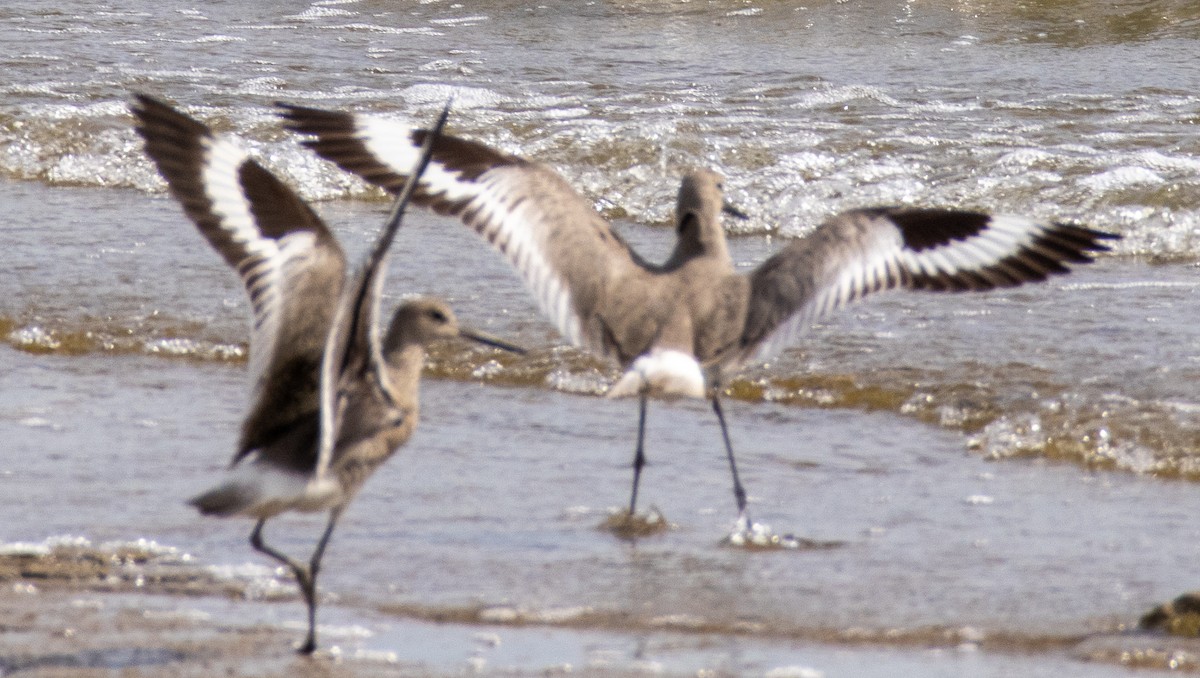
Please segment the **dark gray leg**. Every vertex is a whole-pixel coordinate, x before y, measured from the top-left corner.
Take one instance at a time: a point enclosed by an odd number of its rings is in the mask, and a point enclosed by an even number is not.
[[[262,532],[266,519],[260,519],[256,525],[250,537],[250,543],[254,549],[269,556],[292,570],[297,579],[307,578],[308,575],[306,566],[268,545],[263,541]]]
[[[734,493],[739,513],[739,520],[744,519],[747,527],[752,526],[747,509],[747,496],[739,477],[726,423],[718,396],[715,392],[712,400],[713,410],[719,421],[732,476]]]
[[[637,498],[641,472],[645,464],[644,445],[644,430],[646,417],[647,403],[646,395],[644,393],[639,396],[639,418],[638,431],[635,455],[633,462],[633,479],[629,511],[630,518],[635,515]]]
[[[341,512],[337,509],[330,511],[330,518],[325,531],[318,543],[309,564],[303,564],[264,543],[262,532],[266,519],[260,519],[249,538],[253,548],[290,568],[297,580],[299,588],[308,608],[309,628],[305,642],[298,651],[302,654],[310,654],[316,650],[315,628],[316,610],[315,583],[322,556]]]
[[[310,575],[307,582],[307,590],[302,583],[301,588],[308,606],[309,628],[307,637],[299,652],[303,654],[310,654],[316,650],[316,580],[320,567],[320,563],[340,515],[340,509],[332,509],[330,513],[326,528],[311,558],[308,568]]]

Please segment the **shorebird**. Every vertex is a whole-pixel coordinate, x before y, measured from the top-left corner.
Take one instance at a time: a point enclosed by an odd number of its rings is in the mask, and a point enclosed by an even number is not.
[[[724,201],[724,179],[714,171],[700,169],[683,177],[675,210],[676,245],[663,264],[647,263],[564,179],[548,166],[445,134],[434,143],[432,162],[414,192],[413,202],[465,222],[507,258],[534,295],[540,307],[572,344],[616,360],[624,372],[608,391],[609,397],[638,396],[639,414],[628,516],[635,516],[640,476],[645,463],[644,434],[648,396],[709,397],[721,428],[741,528],[752,527],[721,403],[722,386],[746,363],[766,359],[792,343],[818,317],[874,293],[897,288],[938,291],[972,291],[1014,286],[1068,272],[1070,264],[1089,263],[1114,235],[1076,225],[970,211],[900,207],[856,209],[833,216],[808,235],[788,244],[746,275],[735,272],[722,227],[721,213],[739,214]],[[429,133],[390,118],[280,104],[287,128],[310,137],[304,143],[326,159],[393,193],[406,184],[410,167]]]
[[[189,501],[205,515],[246,516],[258,519],[249,539],[252,547],[291,569],[308,608],[308,632],[299,652],[310,655],[316,648],[316,582],[321,560],[340,515],[370,475],[410,437],[418,420],[418,385],[427,343],[458,336],[512,351],[518,348],[460,326],[450,308],[441,300],[426,298],[401,304],[381,338],[377,320],[388,249],[401,222],[410,194],[402,191],[385,226],[358,273],[345,283],[345,256],[328,227],[300,197],[248,155],[236,138],[214,135],[207,126],[148,96],[137,95],[133,110],[147,150],[177,200],[210,244],[241,277],[253,309],[250,349],[251,403],[227,479]],[[328,522],[308,563],[302,563],[263,542],[265,521],[287,511],[328,511]],[[409,175],[420,176],[429,157],[418,152]],[[448,113],[448,107],[428,138],[436,138]]]

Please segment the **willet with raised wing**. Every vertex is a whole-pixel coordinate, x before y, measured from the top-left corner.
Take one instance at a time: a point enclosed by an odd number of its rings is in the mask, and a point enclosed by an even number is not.
[[[401,304],[381,338],[377,320],[388,249],[401,222],[410,194],[402,191],[384,228],[357,275],[345,283],[345,254],[326,225],[300,197],[250,157],[234,137],[213,135],[209,128],[154,98],[139,95],[133,108],[145,146],[178,201],[209,243],[240,275],[253,308],[250,354],[252,396],[228,479],[190,501],[205,515],[256,517],[250,541],[254,548],[292,569],[308,608],[308,632],[299,652],[310,654],[316,649],[316,582],[320,563],[339,516],[369,476],[411,436],[418,419],[418,385],[427,343],[459,336],[513,351],[515,347],[460,326],[444,301],[427,298]],[[328,522],[308,563],[301,563],[263,542],[264,522],[285,511],[329,511]],[[430,156],[417,153],[407,175],[420,177]],[[435,138],[444,123],[448,108],[428,138]]]
[[[635,516],[639,479],[645,462],[644,429],[648,395],[709,396],[720,424],[739,513],[739,528],[750,527],[745,490],[740,482],[721,404],[722,385],[748,361],[765,359],[793,342],[815,318],[875,292],[897,288],[938,291],[968,291],[1010,287],[1068,272],[1070,264],[1088,263],[1114,235],[1070,224],[959,210],[886,207],[852,210],[832,217],[807,236],[790,243],[746,275],[735,272],[720,220],[726,207],[722,176],[703,169],[684,176],[676,204],[676,247],[665,263],[653,265],[634,252],[593,207],[548,166],[445,134],[434,145],[432,162],[414,193],[414,202],[464,221],[503,254],[522,277],[542,309],[571,343],[616,360],[625,371],[608,395],[639,397],[639,417],[628,515]],[[288,128],[313,137],[304,142],[326,159],[389,191],[400,191],[429,132],[383,117],[281,104]]]

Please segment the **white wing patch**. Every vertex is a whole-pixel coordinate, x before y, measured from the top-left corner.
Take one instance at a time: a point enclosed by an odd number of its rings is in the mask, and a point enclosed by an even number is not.
[[[354,116],[355,133],[369,152],[400,176],[407,176],[419,158],[421,149],[413,140],[414,128],[400,121],[370,116]],[[421,184],[428,187],[429,191],[456,202],[471,199],[479,189],[471,182],[463,181],[458,172],[449,170],[435,159],[430,163],[422,177]]]
[[[449,169],[434,158],[420,179],[424,191],[442,200],[463,205],[455,210],[465,223],[476,230],[507,258],[533,294],[541,311],[547,315],[566,339],[578,347],[585,344],[582,320],[575,311],[569,287],[563,274],[555,269],[547,253],[548,243],[537,235],[547,231],[537,225],[541,214],[536,208],[537,192],[523,181],[524,170],[504,167],[486,172],[474,181],[464,179],[460,172]],[[413,129],[399,121],[369,116],[354,116],[355,135],[376,159],[398,175],[406,176],[418,158],[421,149],[413,142]]]
[[[554,268],[546,251],[551,244],[535,236],[546,231],[537,226],[539,214],[532,199],[523,201],[515,210],[509,207],[514,202],[505,198],[509,195],[522,192],[520,170],[506,171],[502,169],[486,173],[475,185],[480,189],[467,208],[468,212],[478,205],[480,209],[469,224],[501,251],[520,275],[535,298],[541,311],[553,322],[561,334],[574,345],[583,346],[582,323],[573,306],[569,288],[562,274]]]
[[[1053,225],[1014,215],[991,216],[985,228],[975,235],[918,251],[905,247],[900,230],[884,215],[870,220],[868,228],[857,237],[831,243],[808,261],[823,270],[797,273],[811,276],[811,294],[791,316],[765,338],[752,352],[753,360],[765,360],[794,343],[810,325],[829,313],[873,293],[908,285],[914,277],[934,277],[984,273],[986,269],[999,266],[1007,259],[1018,257],[1023,249],[1035,247],[1037,237],[1053,232]]]
[[[267,372],[276,350],[276,341],[280,330],[281,310],[285,272],[298,257],[310,255],[315,239],[311,233],[294,233],[279,241],[264,237],[259,229],[250,204],[240,183],[240,168],[250,160],[247,152],[235,139],[227,137],[202,137],[201,142],[205,152],[201,172],[201,180],[213,214],[220,219],[220,227],[248,254],[237,266],[253,310],[249,364],[252,385],[251,402],[255,402],[268,376]]]
[[[975,236],[918,252],[910,250],[902,250],[899,255],[904,266],[913,273],[934,276],[943,273],[951,275],[967,271],[977,271],[1000,263],[1003,259],[1016,255],[1021,248],[1032,245],[1034,238],[1048,230],[1044,224],[1026,218],[1009,215],[998,215],[992,217],[985,229]]]
[[[868,241],[852,243],[847,242],[844,249],[826,253],[824,271],[812,271],[815,285],[812,294],[791,317],[765,338],[753,353],[753,360],[764,360],[776,355],[785,348],[794,344],[813,323],[838,309],[871,293],[894,287],[900,280],[900,264],[898,255],[902,252],[903,241],[898,230],[894,226],[888,229],[875,229]]]

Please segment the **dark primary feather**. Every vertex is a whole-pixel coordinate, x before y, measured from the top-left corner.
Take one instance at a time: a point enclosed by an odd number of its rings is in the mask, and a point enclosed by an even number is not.
[[[917,252],[946,244],[953,240],[959,240],[978,234],[990,221],[990,215],[984,213],[937,209],[897,208],[885,207],[863,210],[863,213],[888,218],[900,229],[906,246]]]
[[[434,144],[430,170],[414,191],[413,202],[447,216],[454,216],[476,231],[511,262],[533,292],[542,308],[572,341],[605,353],[600,326],[579,319],[592,317],[614,290],[613,281],[621,276],[646,274],[649,267],[593,208],[552,169],[474,142],[443,134]],[[316,137],[303,141],[323,157],[383,189],[398,191],[406,178],[410,160],[387,162],[366,146],[352,114],[280,104],[287,129]],[[406,146],[397,157],[415,149],[417,142],[425,140],[425,130],[409,130],[395,136]],[[446,192],[447,174],[453,175],[454,188],[463,194],[452,196]],[[561,312],[562,296],[569,296],[568,312]],[[571,271],[568,290],[565,271]]]
[[[818,314],[875,292],[896,288],[949,292],[978,291],[1010,287],[1069,272],[1067,264],[1092,262],[1094,254],[1109,250],[1104,241],[1119,238],[1113,234],[1064,223],[1049,223],[1016,252],[996,260],[959,270],[913,270],[898,256],[891,256],[875,277],[864,277],[864,283],[847,288],[835,278],[843,266],[867,261],[876,249],[881,257],[888,254],[888,245],[884,244],[887,224],[893,224],[900,234],[902,250],[918,255],[927,255],[974,238],[986,237],[995,217],[975,212],[905,207],[855,210],[834,216],[808,236],[793,242],[773,255],[750,274],[750,299],[739,345],[745,358],[784,325],[812,320]],[[845,296],[831,301],[818,298],[841,290]],[[829,309],[810,308],[823,300],[831,304]]]
[[[1037,281],[1066,272],[1069,264],[1088,262],[1111,235],[1081,227],[963,210],[891,207],[854,210],[832,218],[807,237],[787,245],[746,277],[734,272],[718,219],[723,205],[721,178],[703,171],[684,176],[677,208],[677,244],[664,266],[648,265],[553,169],[463,140],[448,138],[435,149],[434,162],[443,174],[430,173],[416,202],[457,218],[478,232],[518,270],[542,307],[571,341],[626,363],[662,341],[694,354],[703,364],[735,367],[767,343],[775,350],[778,336],[793,337],[799,326],[826,312],[878,291],[899,288],[935,291],[989,290]],[[288,129],[314,136],[304,142],[327,159],[373,183],[395,190],[418,133],[392,121],[353,114],[284,106]],[[569,313],[554,302],[565,294],[571,298]],[[556,285],[566,291],[556,297]]]
[[[222,228],[221,218],[212,211],[212,202],[204,188],[201,174],[205,152],[204,141],[214,138],[212,132],[206,125],[179,113],[164,103],[146,95],[137,94],[135,112],[140,123],[135,128],[145,141],[146,152],[155,162],[173,194],[203,234],[230,265],[236,268],[248,254],[244,243],[236,242],[229,231]],[[294,231],[311,231],[323,240],[333,240],[332,236],[322,221],[303,200],[254,160],[248,158],[240,169],[240,182],[257,217],[262,217],[258,224],[263,236],[273,239]]]
[[[151,97],[137,94],[133,111],[138,120],[137,131],[146,141],[146,152],[157,165],[171,191],[208,242],[241,277],[254,312],[250,350],[252,364],[258,367],[250,411],[244,423],[234,463],[256,448],[269,456],[298,423],[318,410],[318,372],[326,336],[333,317],[344,274],[344,255],[327,227],[301,198],[251,158],[245,158],[229,169],[228,185],[211,185],[205,173],[213,164],[212,151],[220,143],[209,128]],[[250,212],[246,219],[216,212],[214,193],[240,191]],[[312,237],[308,244],[292,244],[287,257],[278,249],[286,239],[298,233]],[[233,156],[223,155],[215,162],[224,162]],[[290,464],[280,457],[281,466]]]

